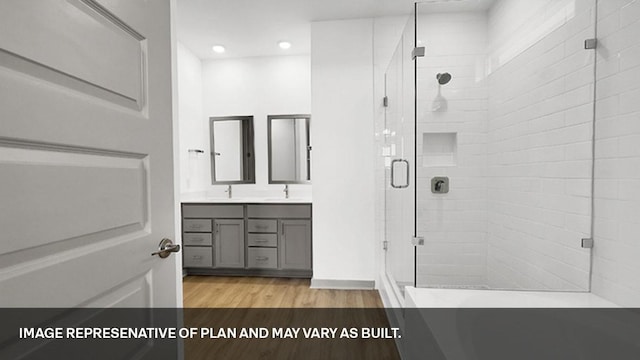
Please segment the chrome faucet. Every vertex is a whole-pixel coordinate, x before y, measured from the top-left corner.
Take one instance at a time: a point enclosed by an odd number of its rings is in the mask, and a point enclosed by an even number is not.
[[[288,199],[289,197],[289,189],[288,184],[286,184],[283,191],[285,194],[285,198]]]
[[[231,199],[232,197],[232,186],[230,185],[228,185],[227,190],[224,191],[228,193],[228,198]]]

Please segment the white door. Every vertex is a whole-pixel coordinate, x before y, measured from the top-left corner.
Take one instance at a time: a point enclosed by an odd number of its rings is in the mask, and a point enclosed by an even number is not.
[[[0,307],[181,307],[178,271],[180,253],[163,259],[152,255],[163,238],[173,238],[175,233],[172,125],[170,0],[1,0],[0,5]]]

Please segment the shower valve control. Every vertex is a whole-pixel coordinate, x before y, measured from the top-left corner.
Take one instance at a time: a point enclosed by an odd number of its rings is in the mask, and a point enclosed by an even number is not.
[[[437,194],[445,194],[449,192],[449,178],[447,177],[434,177],[431,181],[431,189],[432,193]]]

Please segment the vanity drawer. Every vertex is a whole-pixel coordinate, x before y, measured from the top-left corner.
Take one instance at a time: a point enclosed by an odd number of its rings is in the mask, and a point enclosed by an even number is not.
[[[183,267],[213,267],[212,256],[212,247],[183,247],[184,255]]]
[[[277,269],[277,248],[248,248],[248,267],[250,268]]]
[[[248,246],[256,246],[273,247],[277,247],[277,234],[261,234],[249,233],[248,236]]]
[[[265,220],[250,219],[248,222],[248,232],[269,233],[277,233],[277,220]]]
[[[183,231],[188,232],[211,232],[212,226],[210,219],[185,219],[183,223]]]
[[[247,206],[247,211],[248,217],[253,218],[311,218],[311,205],[305,204],[271,204],[267,205],[259,204],[252,204]]]
[[[183,236],[183,245],[188,246],[212,246],[212,233],[184,233]]]
[[[244,212],[243,205],[222,205],[200,204],[183,204],[182,211],[182,216],[185,218],[244,218]]]

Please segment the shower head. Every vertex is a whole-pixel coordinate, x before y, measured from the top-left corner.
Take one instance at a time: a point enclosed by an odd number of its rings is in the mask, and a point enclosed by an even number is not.
[[[444,72],[446,73],[438,73],[436,76],[436,78],[438,82],[440,85],[444,85],[448,83],[451,80],[452,76],[448,73]]]

